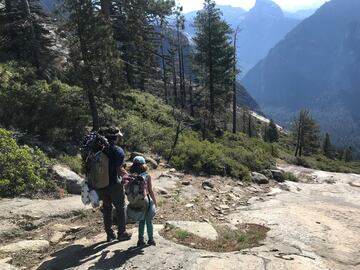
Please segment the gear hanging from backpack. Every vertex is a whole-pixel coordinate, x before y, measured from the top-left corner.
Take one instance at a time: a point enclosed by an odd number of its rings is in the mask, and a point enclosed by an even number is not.
[[[109,143],[107,139],[98,132],[93,132],[85,136],[81,148],[81,152],[84,163],[85,170],[86,180],[90,188],[95,190],[107,187],[109,184],[109,158],[105,152],[109,147]]]
[[[95,208],[99,207],[100,203],[99,201],[99,197],[96,191],[94,190],[90,190],[89,186],[88,185],[84,180],[81,185],[81,199],[84,205],[92,204],[90,205],[94,208]]]

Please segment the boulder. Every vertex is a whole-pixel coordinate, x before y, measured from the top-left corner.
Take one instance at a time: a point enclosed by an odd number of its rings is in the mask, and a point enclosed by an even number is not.
[[[252,181],[255,183],[260,185],[261,184],[268,184],[269,182],[268,178],[264,175],[256,172],[252,172]]]
[[[41,251],[48,248],[50,244],[49,243],[48,241],[44,240],[23,240],[25,241],[21,241],[14,243],[13,243],[0,247],[0,251],[2,252],[13,253],[21,251],[33,251],[38,252],[36,251]]]
[[[182,221],[168,221],[165,226],[173,226],[182,230],[186,231],[195,235],[199,237],[211,240],[216,240],[218,236],[217,232],[214,227],[210,224],[206,222],[202,222]]]
[[[267,170],[262,170],[261,173],[266,176],[266,177],[270,179],[271,178],[273,178],[273,175],[271,170],[265,169]]]
[[[145,154],[138,152],[132,152],[130,156],[131,161],[132,159],[133,161],[134,157],[139,156],[143,156],[145,159],[147,163],[147,165],[153,169],[156,169],[158,166],[158,162],[149,156]]]
[[[273,179],[279,182],[283,182],[285,179],[284,180],[284,175],[282,171],[280,170],[271,170],[272,175]]]
[[[205,189],[212,189],[214,188],[214,184],[209,180],[206,180],[202,182],[202,187]]]
[[[64,184],[66,191],[71,194],[81,194],[81,184],[84,180],[83,178],[68,168],[64,166],[57,164],[52,167],[52,170],[57,180]]]

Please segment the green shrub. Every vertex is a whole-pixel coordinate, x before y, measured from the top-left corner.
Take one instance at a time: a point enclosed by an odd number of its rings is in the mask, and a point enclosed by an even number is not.
[[[192,236],[193,235],[189,232],[185,230],[177,229],[175,232],[175,237],[180,240],[184,240]]]
[[[3,197],[16,196],[24,193],[29,195],[36,192],[43,190],[51,186],[53,184],[45,180],[50,166],[51,164],[48,158],[37,148],[34,149],[27,146],[19,146],[13,137],[11,132],[7,131],[4,129],[0,129],[0,196]]]
[[[254,155],[241,146],[231,148],[223,144],[215,142],[212,143],[206,140],[200,140],[198,136],[193,132],[189,132],[181,138],[174,155],[172,159],[172,163],[175,167],[196,173],[200,173],[202,172],[211,175],[224,175],[233,177],[238,179],[247,180],[249,179],[249,168],[257,167],[260,168],[267,167],[267,164],[258,161],[256,155]],[[259,162],[256,166],[252,163],[256,163]],[[267,162],[271,165],[271,160]]]
[[[86,110],[86,106],[84,102],[83,91],[77,87],[67,85],[58,81],[48,83],[45,81],[36,80],[33,69],[27,66],[21,67],[19,64],[13,63],[7,64],[0,64],[0,105],[0,122],[6,127],[14,127],[35,135],[40,135],[40,139],[61,145],[61,143],[70,139],[78,141],[83,136],[85,127],[89,120]]]
[[[294,182],[298,182],[300,180],[292,173],[288,172],[284,172],[283,175],[284,179],[290,181]]]

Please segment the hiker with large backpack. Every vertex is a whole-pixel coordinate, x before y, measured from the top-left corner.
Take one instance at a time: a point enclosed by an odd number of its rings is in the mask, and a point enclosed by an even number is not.
[[[85,158],[86,159],[85,166],[87,182],[89,188],[96,191],[99,197],[103,202],[103,220],[108,243],[109,242],[116,239],[116,235],[112,229],[112,208],[115,207],[117,219],[118,233],[117,239],[120,241],[130,240],[131,234],[126,231],[125,197],[122,177],[127,174],[126,170],[122,167],[125,156],[123,149],[116,145],[121,137],[123,136],[119,129],[115,128],[109,128],[107,129],[92,133],[86,137],[83,146]]]
[[[139,222],[138,233],[139,236],[137,246],[141,247],[145,246],[144,235],[146,225],[148,238],[147,245],[156,245],[153,235],[153,221],[156,211],[157,202],[153,191],[151,177],[148,173],[148,168],[144,157],[140,156],[136,156],[133,160],[133,164],[130,168],[130,175],[127,175],[125,179],[125,190],[129,203],[127,207],[127,214],[129,218]]]

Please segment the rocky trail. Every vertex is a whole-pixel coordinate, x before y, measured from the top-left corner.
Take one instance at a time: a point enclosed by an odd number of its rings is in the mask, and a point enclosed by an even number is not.
[[[360,175],[323,172],[281,163],[279,169],[297,176],[299,182],[267,180],[263,175],[253,175],[255,183],[244,184],[228,178],[218,177],[207,178],[182,174],[171,169],[160,169],[151,171],[159,202],[159,207],[155,222],[156,247],[136,248],[137,234],[136,225],[128,226],[133,232],[132,240],[125,242],[104,242],[105,235],[102,231],[102,222],[100,210],[86,207],[82,204],[79,196],[75,195],[56,200],[0,199],[0,269],[200,269],[257,269],[261,270],[302,269],[360,269]],[[265,239],[257,246],[239,251],[223,253],[206,251],[195,246],[191,247],[178,244],[172,239],[168,240],[162,237],[165,223],[170,223],[203,238],[217,239],[216,226],[223,225],[233,227],[240,224],[256,224],[266,226],[269,230]]]

